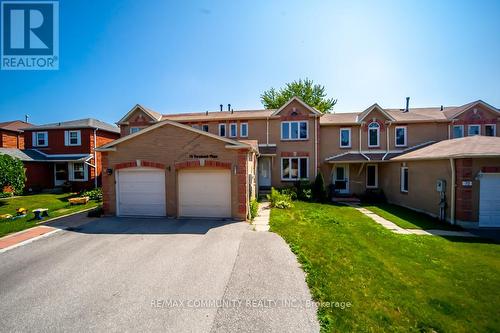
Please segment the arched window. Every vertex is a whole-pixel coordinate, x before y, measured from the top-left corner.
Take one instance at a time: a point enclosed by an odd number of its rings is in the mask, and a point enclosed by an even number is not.
[[[380,132],[380,125],[376,122],[371,122],[368,126],[368,146],[371,147],[378,147],[380,144],[379,140]]]

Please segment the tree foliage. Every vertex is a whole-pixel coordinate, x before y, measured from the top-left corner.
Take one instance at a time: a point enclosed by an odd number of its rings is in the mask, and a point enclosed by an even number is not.
[[[305,80],[299,79],[298,81],[294,81],[290,83],[286,83],[284,87],[278,90],[271,88],[265,91],[261,96],[261,101],[265,108],[272,109],[278,109],[294,96],[297,96],[309,105],[315,108],[322,113],[327,113],[332,110],[332,109],[337,102],[337,100],[332,98],[327,98],[324,86],[315,83],[311,80],[306,78]]]
[[[26,179],[24,167],[22,161],[16,158],[4,154],[0,156],[0,190],[7,186],[9,186],[13,189],[15,193],[20,193],[23,191]]]

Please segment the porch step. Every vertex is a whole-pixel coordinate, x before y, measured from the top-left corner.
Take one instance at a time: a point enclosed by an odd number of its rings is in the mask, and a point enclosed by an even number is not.
[[[358,204],[361,202],[359,198],[353,197],[333,197],[332,200],[332,202],[337,203],[343,203]]]

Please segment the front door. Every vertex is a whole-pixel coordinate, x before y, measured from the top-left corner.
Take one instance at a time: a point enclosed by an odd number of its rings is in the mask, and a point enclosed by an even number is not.
[[[54,184],[57,188],[57,186],[62,186],[68,179],[68,167],[67,163],[55,163],[54,170],[55,168],[55,177]]]
[[[333,182],[335,190],[335,192],[342,194],[346,194],[349,193],[349,169],[348,165],[335,165],[334,168]]]
[[[258,161],[258,179],[259,187],[270,187],[271,185],[271,158],[269,157],[260,157]]]

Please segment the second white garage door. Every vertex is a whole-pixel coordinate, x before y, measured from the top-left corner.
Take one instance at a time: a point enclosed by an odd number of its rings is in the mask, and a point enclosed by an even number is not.
[[[500,227],[500,195],[499,197],[500,189],[500,174],[483,174],[480,179],[480,201],[479,224],[480,227]]]
[[[187,169],[179,171],[178,180],[179,216],[184,217],[215,217],[222,218],[231,217],[231,174],[230,170],[213,170],[191,169]]]
[[[166,216],[165,180],[165,171],[157,169],[139,168],[131,168],[117,171],[117,203],[119,216]]]

